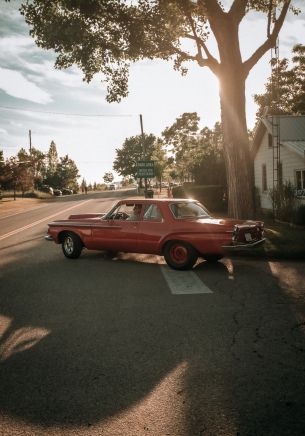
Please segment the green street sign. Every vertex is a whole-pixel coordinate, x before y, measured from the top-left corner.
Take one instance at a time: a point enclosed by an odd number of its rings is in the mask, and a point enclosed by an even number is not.
[[[154,165],[154,161],[149,160],[146,161],[138,161],[137,164],[137,177],[140,178],[151,178],[155,177]]]

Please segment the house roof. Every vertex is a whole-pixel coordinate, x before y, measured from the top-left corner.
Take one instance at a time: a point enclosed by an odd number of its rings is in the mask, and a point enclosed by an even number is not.
[[[300,155],[300,156],[305,157],[305,140],[303,141],[283,141],[283,145],[287,147],[289,149],[295,152]]]
[[[255,156],[261,144],[262,139],[266,131],[270,134],[276,135],[277,129],[279,129],[279,134],[280,144],[288,148],[304,158],[305,150],[305,116],[285,115],[269,115],[262,117],[255,131],[252,146],[253,155]]]

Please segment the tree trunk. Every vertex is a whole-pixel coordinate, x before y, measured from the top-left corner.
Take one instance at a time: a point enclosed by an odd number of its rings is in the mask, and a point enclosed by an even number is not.
[[[253,164],[250,152],[246,118],[245,97],[245,87],[246,75],[244,71],[239,47],[238,28],[234,22],[226,21],[221,28],[221,32],[217,36],[221,62],[219,71],[221,115],[224,143],[224,155],[226,167],[228,190],[228,210],[229,216],[240,219],[249,219],[254,217],[254,201],[253,197],[254,187]]]
[[[229,216],[240,219],[253,218],[254,212],[253,192],[254,188],[253,165],[252,159],[250,154],[249,143],[245,113],[245,80],[239,77],[235,72],[231,78],[229,74],[225,75],[225,79],[221,81],[220,101],[221,103],[221,116],[223,129],[224,145],[224,155],[226,167],[228,190],[228,210]]]

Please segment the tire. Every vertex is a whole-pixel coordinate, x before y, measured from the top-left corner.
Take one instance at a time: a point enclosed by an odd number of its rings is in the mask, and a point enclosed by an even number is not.
[[[74,259],[79,257],[81,253],[83,246],[83,245],[80,239],[76,234],[72,233],[67,233],[63,236],[62,243],[62,249],[64,254],[67,258]]]
[[[206,261],[211,262],[216,262],[223,258],[223,256],[222,255],[212,254],[208,255],[207,253],[207,255],[203,255],[203,257]]]
[[[198,257],[196,250],[189,244],[181,241],[171,241],[166,244],[164,251],[164,257],[168,265],[172,268],[178,270],[184,270],[191,269],[196,262]]]

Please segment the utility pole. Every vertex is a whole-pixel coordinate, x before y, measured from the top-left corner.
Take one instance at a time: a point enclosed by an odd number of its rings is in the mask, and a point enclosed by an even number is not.
[[[140,114],[140,120],[141,130],[142,142],[143,152],[143,156],[144,162],[146,159],[146,151],[145,140],[144,136],[143,123],[142,114]],[[146,198],[147,192],[147,177],[145,177],[145,191],[144,193]]]
[[[31,134],[31,130],[29,130],[29,150],[31,155],[32,149],[32,141]]]
[[[32,174],[33,178],[33,192],[35,188],[34,178],[35,174],[35,163],[31,161],[32,151],[32,139],[31,130],[29,130],[29,151],[30,155],[31,169]]]

